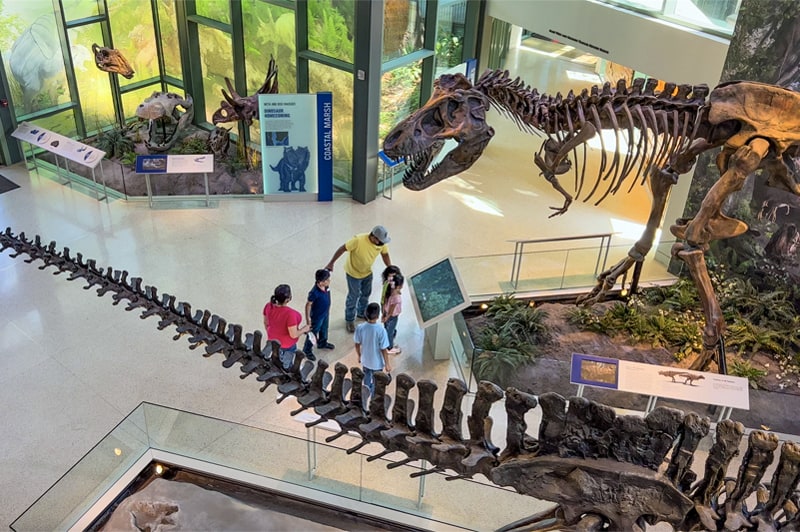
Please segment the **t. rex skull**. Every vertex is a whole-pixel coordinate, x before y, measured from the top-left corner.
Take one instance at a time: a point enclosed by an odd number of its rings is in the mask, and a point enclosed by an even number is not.
[[[111,73],[116,73],[121,75],[127,79],[131,79],[135,72],[123,55],[118,50],[105,47],[100,47],[95,42],[92,46],[96,65],[100,70]]]
[[[425,105],[394,127],[384,140],[384,153],[395,160],[405,156],[408,167],[403,179],[404,186],[413,190],[421,190],[467,169],[479,158],[494,134],[494,130],[486,123],[486,112],[489,107],[488,99],[461,74],[442,76],[436,81],[433,94]],[[440,162],[430,166],[448,138],[454,140],[459,144],[444,156]]]

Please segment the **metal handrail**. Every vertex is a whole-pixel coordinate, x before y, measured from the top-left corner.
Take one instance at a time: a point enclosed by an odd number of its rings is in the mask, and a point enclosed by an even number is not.
[[[378,185],[379,193],[385,198],[391,200],[393,196],[394,178],[397,171],[405,169],[405,158],[402,157],[397,160],[393,160],[381,150],[378,153],[379,158]],[[387,187],[388,180],[388,189]]]
[[[600,270],[605,270],[607,260],[610,248],[611,238],[614,233],[598,233],[600,234],[580,235],[561,237],[554,237],[534,239],[514,240],[507,240],[515,243],[515,249],[512,264],[510,282],[516,291],[518,287],[525,245],[580,240],[600,239],[600,243],[596,263],[594,275],[597,276]],[[563,273],[565,274],[567,261],[566,259]],[[567,249],[567,260],[569,255],[569,249]]]

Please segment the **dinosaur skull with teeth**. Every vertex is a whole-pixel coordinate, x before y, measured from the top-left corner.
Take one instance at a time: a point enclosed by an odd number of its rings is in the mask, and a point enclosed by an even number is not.
[[[393,159],[406,158],[407,169],[402,182],[411,190],[421,190],[447,178],[465,171],[479,158],[494,134],[494,130],[486,123],[486,112],[489,107],[488,99],[479,91],[473,88],[469,80],[461,74],[441,76],[435,84],[433,94],[426,104],[395,127],[384,139],[384,152]],[[447,139],[454,139],[458,144],[437,165],[432,163],[443,147]]]
[[[106,47],[101,47],[93,43],[92,48],[96,65],[100,70],[111,73],[116,73],[128,79],[133,78],[135,72],[127,60],[119,50]]]

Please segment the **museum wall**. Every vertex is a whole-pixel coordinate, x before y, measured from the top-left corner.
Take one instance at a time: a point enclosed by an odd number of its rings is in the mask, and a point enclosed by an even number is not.
[[[712,87],[718,82],[728,46],[728,40],[590,0],[538,0],[534,2],[521,2],[513,0],[487,0],[486,15],[523,27],[530,31],[576,47],[657,78],[678,83],[705,83]]]

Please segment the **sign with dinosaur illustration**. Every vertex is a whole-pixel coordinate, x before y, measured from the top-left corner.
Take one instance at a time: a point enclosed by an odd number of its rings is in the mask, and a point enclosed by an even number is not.
[[[682,368],[655,365],[574,353],[571,362],[570,382],[575,384],[607,388],[649,396],[689,401],[749,410],[749,383],[747,378],[704,372],[694,371]]]
[[[314,94],[258,94],[258,116],[261,129],[261,147],[265,194],[274,196],[303,195],[314,195],[318,201],[330,201],[332,197],[333,163],[333,119],[332,94],[327,92]]]

